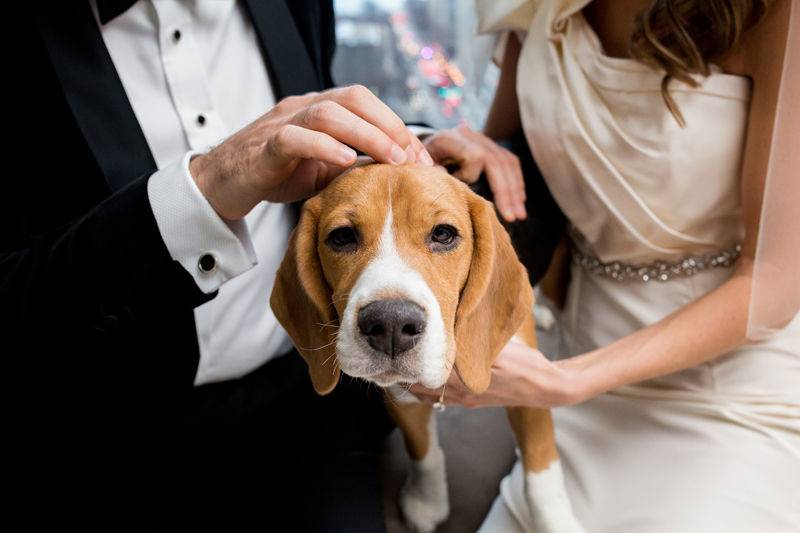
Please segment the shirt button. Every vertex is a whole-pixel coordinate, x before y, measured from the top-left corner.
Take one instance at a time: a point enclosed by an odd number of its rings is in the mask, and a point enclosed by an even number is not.
[[[201,114],[197,116],[197,121],[200,126],[202,126],[204,125],[206,121],[206,117],[202,114]]]
[[[181,39],[181,35],[182,35],[180,31],[176,29],[173,33],[173,39],[176,43]]]
[[[210,272],[214,270],[216,266],[216,261],[213,255],[208,253],[201,256],[198,262],[198,267],[200,271],[206,273]]]

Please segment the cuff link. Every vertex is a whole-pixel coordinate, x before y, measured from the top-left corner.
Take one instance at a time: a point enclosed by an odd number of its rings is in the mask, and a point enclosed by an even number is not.
[[[214,256],[210,253],[206,253],[201,256],[198,262],[198,268],[201,272],[206,273],[212,272],[216,267],[216,260]]]

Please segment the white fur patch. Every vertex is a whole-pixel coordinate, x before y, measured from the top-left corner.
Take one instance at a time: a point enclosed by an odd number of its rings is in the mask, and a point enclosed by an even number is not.
[[[549,331],[552,330],[556,323],[556,318],[551,309],[545,305],[539,304],[535,304],[533,310],[536,323],[538,327],[545,331]]]
[[[429,420],[428,427],[430,443],[429,449],[425,457],[419,461],[413,462],[399,497],[399,503],[402,514],[408,526],[415,531],[426,533],[434,531],[438,525],[448,517],[450,508],[444,454],[439,444],[436,426],[436,417],[432,414]]]
[[[384,387],[401,382],[420,383],[429,388],[437,388],[444,384],[448,376],[446,361],[447,349],[447,338],[439,302],[419,272],[409,267],[399,254],[395,242],[392,211],[390,203],[376,255],[360,275],[351,291],[344,311],[336,346],[337,356],[341,370],[351,376],[364,378]],[[412,350],[394,359],[378,356],[358,330],[358,313],[361,308],[383,297],[389,292],[416,303],[425,311],[426,327],[419,342]]]
[[[556,460],[546,469],[538,473],[530,472],[525,472],[525,494],[532,521],[534,531],[544,533],[581,533],[585,531],[574,515],[565,488],[563,474],[560,461]]]
[[[420,403],[419,399],[411,393],[406,390],[402,385],[394,384],[386,388],[386,393],[389,394],[394,402],[401,405],[408,404],[413,404]]]

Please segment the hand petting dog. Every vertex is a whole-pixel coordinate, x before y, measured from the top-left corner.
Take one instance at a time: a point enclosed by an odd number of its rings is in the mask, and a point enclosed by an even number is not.
[[[356,162],[358,149],[380,163],[433,165],[433,161],[421,142],[394,112],[365,87],[356,85],[285,98],[271,110],[207,153],[194,157],[190,164],[190,171],[200,190],[220,216],[229,220],[241,219],[258,203],[265,200],[273,202],[292,202],[310,196],[324,188],[331,180]]]

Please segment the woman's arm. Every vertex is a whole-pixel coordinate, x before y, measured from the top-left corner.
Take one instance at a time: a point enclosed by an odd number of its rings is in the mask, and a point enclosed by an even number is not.
[[[599,349],[563,361],[549,362],[539,352],[511,342],[499,356],[494,366],[492,385],[483,396],[470,395],[454,376],[446,388],[448,401],[472,406],[489,405],[527,405],[545,407],[577,403],[622,385],[638,382],[689,368],[710,360],[742,344],[745,340],[757,234],[782,67],[783,51],[786,47],[790,2],[783,0],[775,3],[769,14],[742,42],[739,56],[744,73],[752,77],[753,89],[743,163],[741,188],[746,234],[741,257],[730,279],[714,290],[658,322]],[[424,396],[426,391],[414,390]]]
[[[484,134],[495,140],[512,139],[520,132],[522,127],[520,118],[516,87],[517,65],[521,49],[521,45],[515,33],[510,31],[507,35],[502,61],[500,65],[501,72],[497,88],[489,111],[484,129]]]

